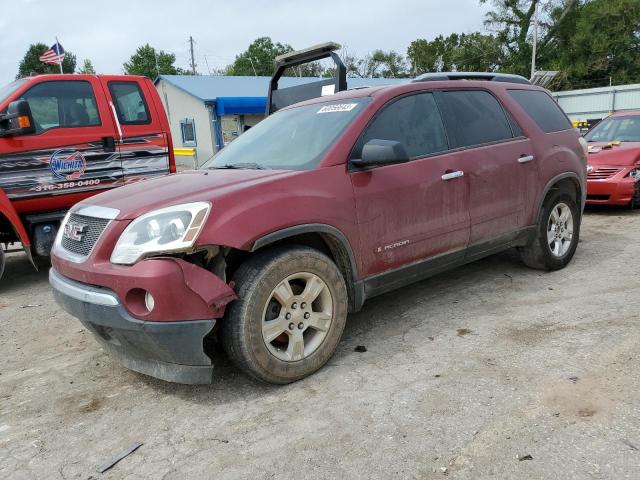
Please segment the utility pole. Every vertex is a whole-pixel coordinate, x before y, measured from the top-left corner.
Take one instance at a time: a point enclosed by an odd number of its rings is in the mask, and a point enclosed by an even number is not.
[[[193,75],[196,75],[196,66],[194,54],[194,41],[192,36],[189,37],[190,49],[190,59],[191,57],[190,65],[192,72]]]
[[[536,71],[536,55],[538,36],[538,0],[534,0],[535,3],[534,8],[534,24],[533,39],[532,58],[531,75],[532,79]]]

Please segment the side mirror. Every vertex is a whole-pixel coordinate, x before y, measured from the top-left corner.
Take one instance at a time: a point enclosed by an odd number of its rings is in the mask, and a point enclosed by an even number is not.
[[[9,104],[6,113],[0,115],[0,136],[14,136],[32,134],[36,132],[36,128],[28,101],[21,99]]]
[[[358,168],[364,168],[409,162],[410,158],[404,146],[401,142],[388,140],[376,139],[372,139],[363,146],[361,157],[360,159],[352,159],[351,164]]]

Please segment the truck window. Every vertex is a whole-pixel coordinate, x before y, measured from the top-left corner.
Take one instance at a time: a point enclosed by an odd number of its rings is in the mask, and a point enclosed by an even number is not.
[[[150,117],[147,105],[137,82],[120,81],[118,82],[109,82],[108,87],[114,101],[115,107],[119,122],[126,125],[137,125],[150,123]]]
[[[448,145],[443,123],[432,93],[420,93],[403,97],[384,107],[367,128],[354,154],[354,158],[360,156],[362,146],[370,140],[377,139],[398,141],[403,144],[411,158],[419,157],[448,150]]]
[[[85,81],[46,81],[38,84],[27,90],[22,96],[30,105],[37,133],[53,128],[62,127],[79,127],[96,126],[101,124],[93,89],[90,83]]]
[[[529,90],[509,90],[510,94],[545,133],[552,133],[572,128],[572,125],[564,113],[552,97],[543,91]]]
[[[452,144],[455,140],[455,148],[472,147],[511,139],[514,135],[509,121],[501,104],[489,92],[481,90],[458,90],[442,92],[444,114],[447,121],[447,126],[452,138]]]

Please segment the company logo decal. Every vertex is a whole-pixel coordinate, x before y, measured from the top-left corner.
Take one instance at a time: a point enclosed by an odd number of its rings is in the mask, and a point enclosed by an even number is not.
[[[89,225],[83,224],[78,224],[67,222],[64,227],[63,236],[71,240],[78,242],[82,241]]]
[[[59,149],[52,153],[49,162],[49,166],[51,171],[55,177],[61,180],[75,180],[79,178],[85,173],[86,167],[86,160],[82,153],[73,149]]]

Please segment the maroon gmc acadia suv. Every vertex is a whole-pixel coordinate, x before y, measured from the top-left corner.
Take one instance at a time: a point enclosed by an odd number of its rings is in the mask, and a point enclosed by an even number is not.
[[[238,368],[260,380],[282,384],[300,379],[321,368],[336,351],[349,312],[359,311],[366,299],[515,246],[528,266],[552,271],[567,266],[577,247],[585,195],[587,145],[546,90],[531,85],[522,77],[492,74],[476,75],[440,74],[422,76],[407,84],[345,91],[284,107],[228,145],[198,170],[127,186],[83,200],[68,213],[54,245],[50,281],[58,303],[91,330],[102,346],[128,368],[169,381],[204,384],[213,380],[209,338],[216,336]]]

